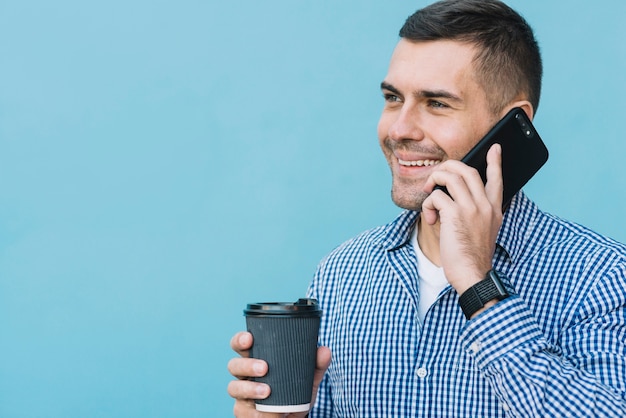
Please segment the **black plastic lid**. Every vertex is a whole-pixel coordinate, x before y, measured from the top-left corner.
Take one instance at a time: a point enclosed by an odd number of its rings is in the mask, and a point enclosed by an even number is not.
[[[300,298],[296,303],[276,302],[272,302],[248,304],[246,309],[244,311],[244,316],[266,316],[297,317],[321,317],[322,311],[319,307],[317,299],[310,299]]]

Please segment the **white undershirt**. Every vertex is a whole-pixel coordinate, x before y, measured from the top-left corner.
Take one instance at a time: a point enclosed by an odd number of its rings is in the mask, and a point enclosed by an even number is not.
[[[418,313],[420,320],[423,324],[427,311],[435,301],[441,291],[445,288],[448,283],[442,267],[439,267],[430,261],[423,253],[419,246],[417,238],[417,227],[415,227],[411,239],[411,243],[415,251],[417,258],[417,264],[419,291],[419,302]]]

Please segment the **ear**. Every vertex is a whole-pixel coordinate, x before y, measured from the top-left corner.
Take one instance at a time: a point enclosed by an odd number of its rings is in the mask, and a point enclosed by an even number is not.
[[[532,104],[527,100],[518,100],[513,102],[509,103],[504,110],[501,116],[503,117],[509,111],[514,108],[517,107],[521,108],[532,122],[534,115],[534,110]]]

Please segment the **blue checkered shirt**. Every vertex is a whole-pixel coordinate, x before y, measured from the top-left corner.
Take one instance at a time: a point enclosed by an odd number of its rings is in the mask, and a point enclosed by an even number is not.
[[[458,304],[458,294],[448,285],[430,308],[422,325],[418,317],[419,298],[417,260],[409,239],[419,214],[407,210],[390,224],[366,232],[339,246],[321,262],[308,293],[318,299],[324,311],[319,343],[331,348],[333,361],[322,382],[310,417],[626,417],[626,246],[582,227],[542,212],[520,191],[507,211],[498,237],[493,266],[507,277],[503,280],[511,296],[470,321],[466,320]]]

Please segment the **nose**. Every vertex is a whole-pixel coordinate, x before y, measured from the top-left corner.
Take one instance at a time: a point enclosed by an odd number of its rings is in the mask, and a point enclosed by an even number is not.
[[[389,127],[388,134],[389,138],[396,141],[409,140],[422,140],[424,137],[424,133],[420,127],[419,118],[416,111],[414,112],[409,108],[405,106],[397,112]]]

